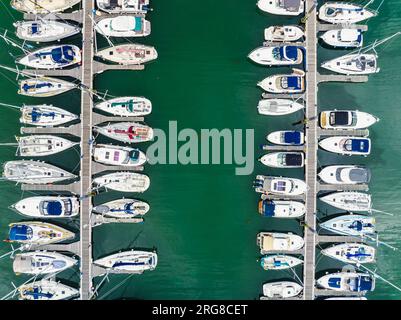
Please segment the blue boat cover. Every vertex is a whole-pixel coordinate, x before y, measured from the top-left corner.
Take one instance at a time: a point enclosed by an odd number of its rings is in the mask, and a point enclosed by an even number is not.
[[[280,55],[283,59],[284,57],[287,58],[289,60],[293,60],[293,61],[297,60],[298,56],[298,53],[297,46],[283,46],[279,48]]]
[[[31,31],[33,35],[34,34],[38,33],[39,29],[38,31],[38,24],[36,23],[32,23],[31,27]]]
[[[301,154],[287,153],[285,156],[285,164],[291,166],[300,166],[302,163],[302,156]]]
[[[369,148],[369,140],[367,139],[352,139],[351,151],[355,152],[359,152],[364,153],[368,152]]]
[[[44,206],[46,209],[48,215],[57,216],[61,215],[62,213],[62,206],[61,202],[57,201],[49,201],[45,203],[48,204]]]
[[[138,32],[142,30],[142,18],[140,17],[135,17],[135,27],[134,31]]]
[[[328,280],[328,284],[330,288],[340,288],[341,283],[341,279],[342,278],[334,276],[336,277],[330,277]]]
[[[263,200],[262,205],[262,214],[265,216],[269,217],[273,217],[274,215],[275,209],[275,205],[273,201],[265,200]]]
[[[112,268],[114,268],[124,266],[142,266],[147,265],[151,263],[151,260],[149,260],[148,263],[142,262],[126,262],[120,261],[113,264]]]
[[[55,62],[59,64],[66,64],[72,62],[74,58],[75,54],[72,46],[68,45],[62,45],[51,50],[51,52],[39,52],[34,55],[37,57],[46,56],[51,55],[52,60]]]
[[[23,90],[25,91],[29,91],[31,89],[37,88],[39,89],[45,87],[52,87],[54,86],[50,83],[41,83],[32,85],[28,85],[26,82],[22,87]]]
[[[28,296],[28,295],[33,297],[34,299],[38,299],[44,297],[49,299],[53,297],[53,294],[49,292],[46,293],[41,291],[38,287],[35,287],[32,292],[28,290],[24,291],[24,294]]]
[[[297,76],[287,76],[287,84],[288,88],[290,88],[300,90],[301,88],[301,77]]]
[[[363,225],[362,221],[357,220],[359,221],[355,221],[348,227],[351,229],[353,229],[357,231],[361,231],[363,229]]]
[[[35,108],[33,108],[31,113],[32,121],[33,122],[38,122],[41,116],[42,117],[51,117],[53,120],[55,117],[55,113],[53,112],[46,113],[42,113],[39,109]]]
[[[139,159],[140,152],[138,151],[140,150],[135,149],[131,151],[130,151],[129,155],[131,160],[136,161]]]
[[[31,238],[32,236],[32,228],[27,225],[14,225],[10,228],[9,235],[9,240],[14,241],[18,241],[27,240]]]
[[[358,258],[359,261],[359,258],[369,257],[372,255],[370,254],[365,253],[365,252],[364,248],[359,248],[357,252],[355,253],[349,253],[349,251],[346,255],[347,258]]]
[[[301,143],[301,132],[297,131],[288,131],[284,133],[284,142],[287,143],[295,144],[297,145]]]
[[[371,277],[367,276],[359,276],[356,288],[354,289],[357,289],[352,291],[371,291],[372,289],[373,282]]]

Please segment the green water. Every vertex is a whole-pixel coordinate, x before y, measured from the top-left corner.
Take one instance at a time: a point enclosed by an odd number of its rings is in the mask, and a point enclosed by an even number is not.
[[[298,222],[263,219],[257,213],[257,196],[251,188],[254,176],[235,176],[233,165],[158,165],[146,167],[145,171],[151,178],[151,188],[138,198],[148,201],[152,205],[144,223],[137,225],[107,225],[94,229],[93,253],[94,259],[126,248],[157,248],[160,263],[155,271],[132,277],[115,290],[109,291],[127,277],[115,276],[99,290],[99,297],[108,299],[125,298],[148,299],[255,299],[261,292],[261,286],[265,281],[290,278],[291,274],[266,272],[259,267],[256,234],[263,230],[303,232]],[[167,1],[152,1],[154,11],[147,16],[152,23],[152,36],[137,41],[155,45],[159,53],[159,60],[146,66],[145,72],[108,72],[95,77],[95,87],[100,91],[107,91],[114,95],[143,95],[153,100],[154,112],[145,119],[150,126],[167,130],[169,120],[178,120],[178,129],[225,128],[255,128],[255,159],[263,154],[257,149],[269,131],[292,128],[291,124],[301,118],[302,114],[273,118],[258,116],[256,108],[261,92],[255,84],[270,74],[288,69],[269,69],[255,65],[246,59],[247,54],[263,42],[263,29],[269,25],[299,23],[299,18],[272,17],[259,12],[254,1],[231,0],[223,1],[200,1],[171,0]],[[401,37],[379,48],[381,73],[371,76],[367,84],[324,84],[319,87],[319,108],[355,108],[372,113],[381,118],[381,122],[373,127],[370,135],[373,141],[373,153],[369,158],[340,157],[319,151],[320,165],[339,163],[365,163],[372,169],[373,177],[370,187],[373,196],[375,208],[392,212],[394,216],[377,215],[378,227],[382,240],[401,248],[400,234],[401,180],[400,164],[401,150],[399,127],[401,120],[401,93],[399,89],[401,64]],[[25,98],[16,94],[15,75],[1,70],[6,77],[0,77],[1,102],[19,105],[23,103],[51,103],[79,114],[79,95],[77,91],[47,100]],[[389,35],[401,29],[401,4],[396,0],[385,0],[379,16],[368,22],[369,30],[365,35],[365,44]],[[21,195],[20,188],[3,181],[0,185],[0,214],[1,238],[7,238],[7,224],[23,219],[8,209],[9,205],[30,194]],[[379,246],[377,272],[401,286],[401,253]],[[18,112],[2,107],[0,114],[2,121],[0,142],[10,142],[19,131]],[[12,290],[11,280],[17,285],[29,278],[24,276],[15,276],[12,271],[12,261],[7,258],[0,260],[0,296]],[[45,160],[63,168],[77,171],[78,155],[75,149]],[[399,293],[379,280],[376,290],[368,296],[372,299],[399,299]],[[302,177],[302,170],[272,170],[255,163],[255,174],[259,173]],[[1,42],[0,63],[12,66],[13,60],[8,52],[18,53]],[[318,256],[318,272],[338,268],[342,265]],[[342,51],[319,48],[319,61],[340,55]],[[15,148],[1,147],[0,162],[14,159]],[[59,275],[68,283],[77,283],[79,276],[76,270],[70,270]],[[0,5],[2,26],[11,30],[13,19]],[[119,197],[117,193],[100,194],[93,200],[95,204]],[[9,244],[4,243],[0,245],[0,255],[10,250]],[[77,222],[63,223],[77,231]],[[20,19],[20,15],[10,9],[15,18]],[[71,43],[79,43],[79,39],[72,39]],[[298,275],[302,276],[302,269],[297,269]]]

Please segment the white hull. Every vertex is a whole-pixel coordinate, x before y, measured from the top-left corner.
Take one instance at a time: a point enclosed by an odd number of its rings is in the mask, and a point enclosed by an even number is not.
[[[353,212],[370,211],[372,207],[371,199],[371,195],[364,193],[352,191],[343,191],[341,192],[337,192],[321,197],[320,196],[320,200],[336,208],[344,210]]]
[[[37,251],[32,252],[27,252],[21,253],[16,255],[13,262],[13,269],[14,273],[19,274],[27,274],[36,275],[49,274],[63,271],[67,269],[72,267],[79,262],[75,259],[67,256],[57,252]]]
[[[283,177],[278,177],[258,175],[257,174],[256,179],[254,186],[256,192],[274,194],[286,196],[295,196],[304,194],[306,192],[307,188],[305,181],[299,179]]]
[[[93,182],[98,188],[103,187],[107,189],[123,192],[145,192],[149,188],[150,184],[150,180],[148,176],[141,174],[129,172],[118,172],[104,175],[94,179]]]
[[[144,116],[150,114],[152,110],[152,105],[151,101],[145,98],[141,97],[119,97],[113,99],[101,102],[102,103],[95,104],[94,108],[98,109],[110,114],[118,116]]]
[[[364,167],[359,166],[347,165],[335,165],[331,166],[328,166],[324,168],[319,172],[318,176],[324,183],[331,184],[339,185],[344,184],[357,184],[366,183],[366,184],[370,182],[371,174],[370,170]]]
[[[286,251],[291,252],[296,251],[304,247],[304,239],[297,235],[290,233],[261,232],[257,236],[257,246],[259,246],[261,254],[264,254],[273,251]]]
[[[47,47],[39,49],[16,61],[19,62],[18,63],[34,69],[58,69],[72,66],[76,64],[81,63],[81,50],[77,46],[73,45],[54,45],[56,46]]]
[[[94,261],[94,263],[105,268],[109,270],[115,270],[128,272],[133,273],[142,273],[145,271],[151,271],[155,269],[157,265],[157,254],[153,252],[141,251],[136,251],[132,250],[111,255],[101,259]]]
[[[364,129],[369,127],[379,121],[377,117],[365,112],[349,110],[336,110],[332,110],[324,111],[320,113],[320,126],[324,129],[341,130]]]
[[[344,48],[357,48],[362,47],[363,43],[363,35],[361,30],[357,29],[349,29],[345,28],[341,29],[330,30],[323,33],[320,37],[326,44],[333,47]]]
[[[264,37],[266,41],[275,42],[279,41],[286,42],[291,42],[296,41],[300,39],[304,36],[304,32],[301,28],[297,26],[286,25],[284,26],[272,26],[264,30]]]
[[[293,268],[303,263],[303,260],[300,259],[293,256],[287,255],[268,255],[261,258],[261,265],[263,269],[268,270],[284,270],[288,269]]]
[[[268,66],[285,66],[296,65],[302,63],[303,59],[303,51],[300,47],[296,46],[264,46],[256,49],[251,52],[247,57],[257,64]],[[286,54],[287,51],[294,51],[296,53]]]
[[[154,47],[147,46],[139,44],[121,44],[101,50],[96,53],[96,56],[102,59],[115,63],[125,65],[136,65],[143,64],[149,62],[158,58],[158,54]]]
[[[370,263],[375,262],[375,252],[376,252],[375,248],[364,244],[358,243],[345,243],[341,244],[335,245],[320,251],[321,253],[327,256],[345,263],[357,264]]]
[[[368,273],[344,272],[340,272],[338,273],[328,274],[320,278],[316,281],[317,285],[322,288],[335,291],[352,292],[358,292],[373,291],[375,284],[374,278]],[[365,288],[358,285],[359,281],[361,280],[360,277],[366,278],[370,282],[371,280],[372,284],[368,290],[364,290]]]
[[[144,165],[147,161],[146,155],[140,150],[129,147],[118,146],[102,144],[94,145],[93,152],[93,156],[95,161],[106,165],[130,167],[135,167],[139,166]]]
[[[4,164],[4,168],[3,175],[7,180],[12,181],[19,183],[32,184],[43,184],[59,182],[76,178],[76,175],[70,173],[64,170],[52,165],[43,162],[28,160],[20,160],[16,161],[9,161]]]
[[[326,138],[319,142],[319,146],[323,149],[330,152],[339,154],[344,155],[361,155],[366,156],[370,154],[371,150],[371,140],[368,138],[351,137],[343,136],[336,136],[332,137]]]
[[[26,96],[35,97],[49,97],[58,95],[74,89],[78,87],[75,84],[70,82],[54,78],[44,77],[38,77],[36,78],[20,80],[18,94]]]
[[[10,224],[9,238],[8,241],[11,242],[15,242],[23,244],[27,244],[44,245],[57,243],[73,239],[75,237],[74,233],[55,225],[49,223],[33,221],[26,221],[28,222],[14,223]]]
[[[47,156],[59,153],[73,147],[79,143],[72,142],[66,139],[57,136],[43,135],[32,135],[28,136],[17,137],[18,145],[17,155],[24,157],[32,157]]]
[[[304,108],[303,104],[287,99],[264,99],[259,101],[258,106],[258,113],[264,115],[278,116],[291,114],[296,112]]]
[[[304,203],[296,201],[282,200],[260,200],[258,206],[258,211],[262,216],[278,218],[299,218],[305,215],[306,211],[306,208]]]
[[[93,213],[101,214],[105,216],[119,219],[130,218],[145,215],[149,211],[150,207],[146,202],[141,201],[133,199],[119,199],[117,200],[111,201],[95,207],[93,209]]]
[[[284,299],[298,296],[302,291],[303,287],[298,284],[298,283],[290,281],[279,281],[281,282],[277,282],[267,283],[263,285],[263,293],[265,297],[272,298],[282,298]]]
[[[23,285],[18,288],[20,295],[20,300],[35,300],[33,301],[42,300],[67,300],[79,295],[79,291],[75,289],[58,282],[51,280],[43,280],[33,282]]]
[[[81,0],[56,0],[58,1],[50,0],[38,0],[34,1],[30,0],[12,0],[11,5],[14,9],[25,13],[40,14],[44,14],[60,12],[72,7],[77,4],[81,2]]]
[[[20,21],[13,24],[17,29],[16,33],[18,37],[23,40],[38,42],[50,42],[63,39],[77,34],[81,31],[81,29],[73,25],[62,22],[51,20],[39,20],[35,21]]]
[[[101,34],[110,37],[144,37],[150,35],[151,31],[151,26],[150,22],[146,20],[141,16],[123,15],[112,18],[105,18],[98,22],[95,28],[96,31]]]
[[[21,214],[28,217],[35,218],[44,218],[48,219],[57,218],[70,218],[78,215],[79,213],[80,203],[77,197],[55,196],[37,196],[35,197],[29,197],[21,200],[11,206],[12,209]]]
[[[345,215],[339,216],[322,223],[320,223],[320,227],[324,229],[332,232],[338,234],[350,236],[354,236],[375,235],[375,220],[373,217],[353,214],[354,215]]]
[[[327,61],[321,64],[321,67],[326,69],[340,74],[351,75],[367,75],[377,73],[381,70],[377,65],[377,54],[350,54],[344,56]]]
[[[76,120],[78,119],[78,116],[60,108],[49,105],[32,105],[30,106],[26,105],[21,108],[21,114],[20,123],[32,125],[37,126],[43,126],[50,127],[62,125]]]
[[[260,0],[256,3],[259,9],[265,12],[276,15],[297,16],[304,12],[304,0],[297,1],[293,1],[294,4],[290,4],[290,1],[282,0]]]
[[[153,139],[153,129],[145,125],[138,123],[121,122],[119,123],[109,123],[108,125],[101,127],[95,127],[94,130],[99,133],[108,137],[115,140],[127,143],[136,143],[150,141]]]
[[[357,23],[370,18],[375,17],[376,13],[367,9],[362,6],[355,4],[351,3],[337,2],[327,2],[320,7],[319,12],[319,19],[326,22],[334,24],[350,24]]]
[[[303,145],[304,143],[304,133],[300,131],[276,131],[271,133],[266,137],[266,138],[269,142],[278,145]]]
[[[146,14],[149,9],[149,5],[150,1],[148,0],[138,0],[124,1],[118,0],[120,1],[102,0],[96,0],[96,3],[99,9],[106,12],[111,14],[134,13]]]
[[[260,162],[268,167],[279,168],[300,168],[304,166],[304,156],[303,152],[272,152],[261,157]],[[292,160],[288,158],[295,158]]]
[[[257,84],[264,90],[271,93],[300,93],[304,92],[305,88],[305,72],[299,69],[293,69],[293,74],[283,74],[273,75],[266,78]]]

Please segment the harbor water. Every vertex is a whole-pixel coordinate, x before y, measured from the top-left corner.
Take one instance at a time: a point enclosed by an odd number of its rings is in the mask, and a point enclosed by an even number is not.
[[[251,187],[256,174],[285,175],[302,179],[303,169],[274,170],[263,166],[256,160],[263,154],[258,145],[266,143],[265,136],[271,131],[299,128],[291,124],[304,118],[301,112],[289,116],[269,117],[258,115],[256,107],[262,91],[255,84],[270,74],[290,70],[286,68],[268,68],[256,65],[247,59],[249,52],[262,44],[264,27],[277,24],[298,24],[301,18],[280,17],[264,14],[257,9],[255,0],[195,1],[152,1],[153,10],[146,18],[152,22],[152,35],[137,42],[155,45],[160,58],[146,66],[144,71],[108,71],[95,77],[95,88],[100,92],[107,92],[115,96],[138,95],[148,97],[153,103],[153,113],[144,120],[148,125],[168,131],[169,121],[177,121],[178,129],[191,128],[199,132],[203,128],[255,129],[255,170],[251,176],[235,176],[235,165],[147,165],[144,172],[151,177],[151,187],[144,194],[127,196],[146,200],[152,206],[143,224],[105,225],[94,228],[92,250],[95,259],[124,249],[137,248],[156,249],[159,257],[158,269],[139,276],[111,275],[99,290],[98,299],[255,299],[260,295],[262,283],[276,279],[292,279],[293,273],[265,271],[260,267],[256,235],[259,231],[290,231],[301,234],[303,230],[298,221],[284,221],[260,217],[257,211],[258,196]],[[373,208],[393,213],[393,216],[376,214],[380,240],[401,249],[401,144],[400,135],[401,113],[401,36],[377,48],[381,73],[370,76],[368,83],[329,83],[319,85],[318,102],[319,110],[336,109],[356,109],[377,115],[382,120],[371,128],[372,152],[368,158],[343,157],[319,151],[319,167],[330,164],[365,164],[373,171],[369,192],[373,194]],[[80,92],[76,90],[53,98],[37,99],[17,95],[16,74],[0,69],[0,102],[14,105],[46,103],[80,114]],[[401,3],[397,0],[385,0],[377,17],[370,19],[364,41],[366,45],[401,30]],[[0,181],[0,239],[7,239],[8,223],[25,220],[7,207],[22,198],[33,195],[8,182]],[[379,245],[375,272],[401,287],[401,253]],[[20,135],[19,111],[0,106],[1,129],[0,143],[14,142],[14,135]],[[12,259],[0,259],[0,296],[5,295],[30,277],[12,273]],[[43,159],[64,169],[79,172],[79,149],[73,149],[61,154]],[[13,32],[12,22],[22,19],[22,15],[10,8],[8,0],[0,5],[0,26]],[[400,299],[400,293],[378,279],[375,291],[368,294],[368,299]],[[21,52],[1,41],[0,64],[14,67],[15,56]],[[343,267],[339,262],[317,255],[317,276]],[[324,48],[319,45],[319,62],[341,55],[347,51]],[[80,271],[74,269],[59,274],[65,283],[77,286]],[[14,147],[1,146],[0,162],[16,159]],[[108,192],[95,197],[94,204],[119,197],[118,193]],[[336,212],[318,201],[318,219]],[[79,225],[75,220],[60,223],[77,232]],[[3,241],[0,245],[0,256],[11,250],[10,244]],[[69,42],[79,45],[80,37],[74,37]],[[302,267],[297,267],[296,272],[302,279]],[[99,37],[98,47],[107,45]],[[112,142],[99,136],[98,142]],[[139,146],[145,150],[149,143]]]

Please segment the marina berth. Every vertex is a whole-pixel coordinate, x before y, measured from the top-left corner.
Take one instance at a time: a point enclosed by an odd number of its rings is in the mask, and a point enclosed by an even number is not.
[[[317,280],[317,286],[330,290],[348,292],[362,292],[373,291],[375,287],[375,277],[368,273],[344,272],[339,272],[337,273],[328,274],[322,277]]]
[[[318,173],[318,177],[325,183],[330,184],[342,185],[353,184],[369,184],[371,177],[371,171],[367,168],[362,166],[348,165],[333,165],[325,167]]]
[[[128,143],[136,143],[150,141],[153,139],[153,129],[145,125],[139,123],[131,122],[120,122],[118,123],[110,123],[104,126],[100,127],[94,127],[94,131],[106,136],[112,139],[123,142]]]
[[[373,11],[368,9],[364,6],[352,3],[342,2],[327,2],[320,7],[318,15],[320,20],[330,23],[335,24],[351,24],[360,22],[364,20],[369,19],[377,15],[377,13]]]
[[[55,225],[48,223],[36,221],[29,221],[25,222],[14,223],[10,224],[9,235],[7,242],[15,242],[23,244],[28,244],[43,245],[52,244],[74,239],[75,234],[65,229]]]
[[[115,165],[127,167],[134,167],[143,165],[147,162],[147,158],[145,154],[141,151],[139,149],[128,147],[110,145],[102,144],[98,144],[93,147],[93,157],[96,162],[102,163],[108,165]]]
[[[26,96],[35,97],[49,97],[58,95],[74,89],[78,87],[74,83],[62,80],[56,78],[44,77],[37,77],[35,78],[25,79],[18,82],[19,87],[18,94]]]
[[[321,67],[328,70],[341,74],[350,75],[367,75],[377,73],[381,70],[377,65],[377,54],[371,54],[357,53],[355,54],[350,54],[337,58],[327,61],[321,64]]]
[[[290,233],[261,232],[257,236],[257,246],[259,246],[261,254],[267,253],[271,251],[296,251],[304,247],[304,239],[297,235]]]
[[[93,183],[98,189],[103,187],[107,189],[123,192],[139,192],[137,193],[145,192],[149,188],[150,184],[150,180],[148,176],[142,174],[130,172],[117,172],[104,175],[93,179]]]
[[[366,211],[371,211],[372,207],[371,195],[365,193],[353,191],[343,191],[339,192],[335,192],[319,198],[322,201],[336,208],[341,209],[347,211],[355,212]]]
[[[267,135],[266,139],[271,143],[278,145],[303,145],[305,141],[304,137],[304,133],[300,131],[275,131]]]
[[[304,152],[272,152],[261,157],[260,160],[261,163],[269,167],[280,168],[300,168],[304,166]]]
[[[30,156],[36,157],[53,155],[59,153],[75,146],[79,144],[78,142],[73,142],[69,140],[57,136],[47,135],[30,135],[28,136],[16,137],[18,144],[17,155],[24,157]]]
[[[353,214],[346,215],[341,215],[331,219],[325,222],[320,223],[320,227],[326,230],[337,234],[349,236],[371,236],[375,235],[376,230],[375,225],[375,218],[368,216]]]
[[[343,155],[361,155],[366,156],[370,154],[371,150],[371,140],[368,138],[364,138],[348,136],[332,136],[334,137],[325,138],[319,142],[319,146],[326,151]]]
[[[128,199],[122,198],[124,199],[119,199],[108,202],[94,207],[92,210],[95,214],[100,214],[107,217],[115,218],[119,219],[130,218],[138,216],[144,216],[148,212],[150,208],[149,204],[143,201],[138,200],[134,199]]]
[[[72,7],[77,4],[81,2],[81,0],[56,0],[58,1],[50,0],[11,0],[11,5],[14,9],[25,13],[40,14],[46,14],[60,12]]]
[[[142,15],[123,15],[111,18],[106,18],[101,20],[96,24],[95,29],[98,33],[108,37],[144,37],[150,35],[151,31],[151,23],[145,19]]]
[[[303,287],[297,283],[292,281],[281,281],[277,282],[265,283],[263,286],[263,294],[265,297],[272,298],[282,298],[282,299],[295,297],[301,294]]]
[[[79,296],[79,291],[73,288],[56,281],[52,280],[43,279],[41,280],[22,285],[18,289],[20,296],[20,300],[58,300],[67,300],[77,296]]]
[[[70,218],[78,215],[80,210],[80,203],[78,197],[68,196],[36,196],[34,197],[30,197],[23,199],[12,205],[10,208],[23,215],[28,217],[37,218],[44,218],[48,219],[57,218]]]
[[[363,43],[363,34],[362,30],[358,29],[350,29],[345,28],[341,29],[336,29],[327,31],[323,33],[320,37],[323,41],[325,43],[330,46],[340,48],[358,48],[362,47]]]
[[[259,86],[266,91],[272,93],[301,93],[305,91],[305,72],[299,69],[293,69],[293,74],[279,74],[268,77],[258,83],[258,87]]]
[[[108,270],[121,271],[131,273],[142,273],[146,271],[150,271],[154,270],[157,266],[158,258],[157,260],[157,255],[155,252],[141,251],[131,250],[117,253],[94,261],[94,264],[98,265]]]
[[[361,243],[344,243],[342,244],[338,244],[327,248],[320,251],[322,254],[345,263],[350,264],[354,264],[375,263],[375,256],[376,252],[375,248]]]
[[[299,218],[305,215],[306,209],[304,203],[296,201],[278,200],[260,200],[258,206],[258,210],[261,215],[266,217],[283,218]]]
[[[261,265],[264,270],[284,270],[296,267],[297,266],[302,264],[303,262],[304,261],[296,257],[288,255],[273,254],[271,255],[267,255],[262,257],[261,260]]]
[[[143,64],[149,62],[158,58],[158,54],[155,48],[153,47],[140,44],[136,44],[128,43],[114,46],[98,51],[95,55],[97,57],[110,62],[123,65],[136,65]]]
[[[379,121],[377,117],[365,112],[348,110],[328,110],[320,113],[320,126],[324,129],[344,130],[357,129],[362,129],[367,128]]]
[[[263,115],[278,116],[291,114],[303,109],[304,109],[304,104],[288,99],[261,99],[258,104],[258,113]]]
[[[149,5],[151,0],[96,0],[96,4],[99,9],[108,13],[116,14],[129,13],[135,13],[146,14],[150,9]]]
[[[81,63],[81,50],[77,46],[73,45],[56,45],[48,47],[42,48],[35,51],[16,61],[18,63],[34,69],[58,69],[72,66]]]
[[[16,33],[17,37],[23,40],[29,41],[40,42],[50,42],[60,40],[77,34],[81,32],[81,29],[78,27],[64,22],[53,20],[37,20],[33,21],[20,21],[13,24],[16,28]]]
[[[247,57],[257,64],[268,66],[284,66],[301,64],[303,60],[303,52],[305,52],[305,48],[303,47],[292,45],[287,45],[283,46],[263,46],[256,49],[251,52]]]
[[[301,195],[305,193],[307,188],[305,181],[299,179],[282,177],[266,176],[261,175],[257,175],[254,184],[255,191],[260,193],[269,194],[275,194],[279,195],[292,196]]]
[[[27,184],[45,184],[59,182],[73,179],[77,178],[77,176],[64,170],[52,165],[48,164],[44,162],[29,160],[17,160],[15,161],[9,161],[4,164],[3,169],[3,177],[10,181]]]
[[[109,114],[120,116],[144,116],[150,114],[152,110],[152,104],[150,100],[143,97],[118,97],[95,104],[94,108],[101,110]]]
[[[72,267],[78,263],[78,260],[67,256],[57,252],[37,251],[33,251],[31,252],[26,252],[15,255],[13,263],[13,269],[14,273],[19,274],[24,274],[37,275],[57,273],[65,270]]]
[[[305,4],[304,0],[258,0],[257,5],[259,8],[261,10],[268,13],[278,15],[297,16],[304,12],[304,6]]]
[[[21,116],[20,121],[21,123],[36,126],[50,127],[62,125],[76,120],[80,117],[70,112],[60,108],[49,105],[43,105],[24,105],[21,109]]]
[[[302,28],[298,26],[290,25],[286,25],[282,26],[271,26],[265,29],[264,32],[264,37],[266,41],[275,42],[293,42],[299,40],[304,37],[304,32]]]

